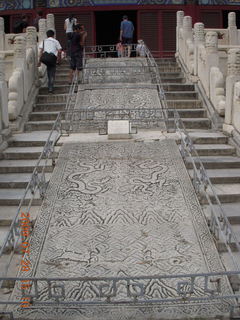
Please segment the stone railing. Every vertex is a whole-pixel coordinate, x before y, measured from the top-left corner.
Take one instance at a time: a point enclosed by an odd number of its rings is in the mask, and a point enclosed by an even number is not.
[[[215,112],[222,120],[224,130],[228,129],[240,131],[240,121],[238,121],[239,115],[238,107],[240,96],[239,83],[235,84],[240,78],[240,31],[236,26],[236,16],[234,12],[230,12],[228,16],[228,29],[205,29],[203,23],[195,23],[193,28],[191,16],[184,16],[184,11],[177,11],[177,23],[176,32],[177,44],[176,57],[183,67],[188,78],[192,81],[198,84],[204,95],[208,97],[213,107],[212,116]]]
[[[12,123],[15,128],[20,129],[20,121],[22,124],[25,115],[30,111],[37,93],[39,87],[46,82],[46,68],[43,64],[38,68],[38,42],[40,42],[46,38],[46,31],[50,29],[55,30],[54,21],[54,17],[52,14],[48,14],[46,19],[41,19],[39,22],[39,33],[37,34],[35,27],[28,27],[26,33],[18,34],[5,34],[4,29],[4,20],[0,16],[0,105],[2,118],[2,122],[0,126],[0,131],[4,128],[9,125],[8,119]]]

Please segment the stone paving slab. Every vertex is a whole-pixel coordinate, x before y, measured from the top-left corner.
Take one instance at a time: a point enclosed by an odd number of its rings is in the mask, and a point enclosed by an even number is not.
[[[148,109],[161,107],[159,98],[157,90],[154,88],[144,88],[146,89],[138,88],[118,88],[104,89],[98,88],[94,89],[90,88],[92,89],[87,89],[78,93],[77,101],[75,109],[85,108],[88,107],[88,109],[94,108],[103,109],[137,109],[144,108]]]
[[[70,143],[63,146],[35,227],[31,242],[30,259],[32,266],[31,270],[20,274],[21,276],[60,277],[123,277],[167,275],[222,271],[224,270],[197,199],[175,142],[171,139],[158,142]],[[56,308],[36,305],[29,309],[23,310],[19,308],[15,311],[16,319],[88,319],[95,320],[112,319],[185,319],[205,316],[211,318],[228,311],[228,304],[222,301],[195,302],[187,303],[179,301],[175,303],[146,303],[152,299],[177,298],[177,279],[163,280],[162,279],[136,281],[145,288],[145,304],[106,305],[96,306],[65,306]],[[83,301],[105,303],[99,295],[100,287],[94,282],[85,280],[65,283],[65,301],[76,302]],[[113,296],[113,302],[127,301],[126,285],[120,281]],[[203,283],[196,280],[193,297],[204,297]],[[39,288],[39,300],[43,302],[48,299],[46,286],[42,284]],[[225,278],[221,280],[221,289],[223,293],[230,294],[231,290]],[[102,280],[101,286],[111,288],[110,284]],[[20,298],[16,287],[14,296]]]
[[[83,81],[85,83],[114,83],[121,82],[138,83],[145,82],[143,83],[151,82],[150,67],[149,67],[146,58],[138,59],[134,59],[122,58],[118,59],[114,58],[109,58],[107,59],[88,59],[84,68]]]

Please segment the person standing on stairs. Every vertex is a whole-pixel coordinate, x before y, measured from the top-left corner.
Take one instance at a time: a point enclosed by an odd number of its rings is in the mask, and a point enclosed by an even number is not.
[[[47,34],[47,39],[40,43],[39,47],[40,51],[39,56],[39,62],[38,66],[42,65],[41,64],[41,58],[44,52],[46,52],[54,56],[54,60],[55,62],[50,64],[46,64],[47,68],[48,83],[48,87],[49,93],[53,93],[53,89],[55,76],[56,70],[56,64],[60,62],[61,60],[61,52],[62,48],[59,42],[59,41],[54,38],[54,31],[52,30],[48,30],[46,34]]]
[[[70,65],[69,84],[71,84],[73,79],[73,75],[77,72],[77,77],[79,81],[79,74],[80,72],[83,68],[83,56],[84,46],[86,41],[87,33],[85,30],[84,25],[77,24],[74,28],[74,32],[72,36],[71,42],[70,59]]]
[[[71,45],[71,41],[73,34],[74,30],[74,26],[78,25],[77,24],[77,19],[73,17],[75,16],[72,14],[70,14],[68,18],[65,20],[64,25],[64,30],[66,31],[67,43],[67,48],[66,53],[67,57],[70,57]]]
[[[123,21],[121,22],[120,29],[120,42],[121,40],[124,46],[127,50],[127,52],[125,55],[125,56],[130,57],[131,53],[131,46],[133,41],[133,37],[134,27],[132,22],[128,20],[128,16],[124,15],[123,17]]]

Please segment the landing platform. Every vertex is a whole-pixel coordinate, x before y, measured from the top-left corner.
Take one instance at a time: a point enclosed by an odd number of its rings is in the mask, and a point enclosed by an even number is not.
[[[54,308],[50,306],[34,304],[30,309],[17,308],[14,312],[16,319],[89,319],[93,320],[138,319],[161,319],[212,318],[227,311],[229,303],[216,300],[188,302],[180,297],[176,289],[181,278],[157,279],[140,278],[145,277],[223,271],[222,265],[175,141],[166,139],[162,141],[144,142],[67,143],[63,146],[35,227],[30,249],[31,269],[29,273],[24,272],[21,276],[49,277],[56,278],[82,277],[86,279],[67,282],[54,280],[51,284],[64,286],[65,296],[60,294],[59,301],[71,303]],[[38,287],[38,297],[33,298],[35,302],[54,301],[49,295],[45,282]],[[199,298],[209,295],[204,292],[204,282],[196,278],[192,297]],[[221,278],[221,292],[230,295],[231,290],[227,280]],[[128,301],[143,288],[144,295],[136,300]],[[87,277],[114,277],[115,280],[107,280],[87,279]],[[134,281],[116,280],[125,277],[140,277]],[[151,304],[151,300],[166,299],[160,303]],[[209,289],[216,289],[214,283],[208,283]],[[16,288],[14,294],[20,299],[19,293]],[[181,298],[173,303],[167,300]],[[89,303],[81,305],[73,305],[80,302]],[[98,302],[101,306],[89,305]],[[55,291],[59,294],[59,288]]]

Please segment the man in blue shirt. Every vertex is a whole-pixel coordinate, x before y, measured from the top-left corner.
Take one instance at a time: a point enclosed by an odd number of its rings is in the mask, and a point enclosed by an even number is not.
[[[124,45],[127,45],[127,56],[130,57],[131,53],[131,46],[133,38],[134,27],[131,21],[129,21],[127,16],[125,14],[123,17],[123,21],[121,22],[120,31],[120,39]]]

